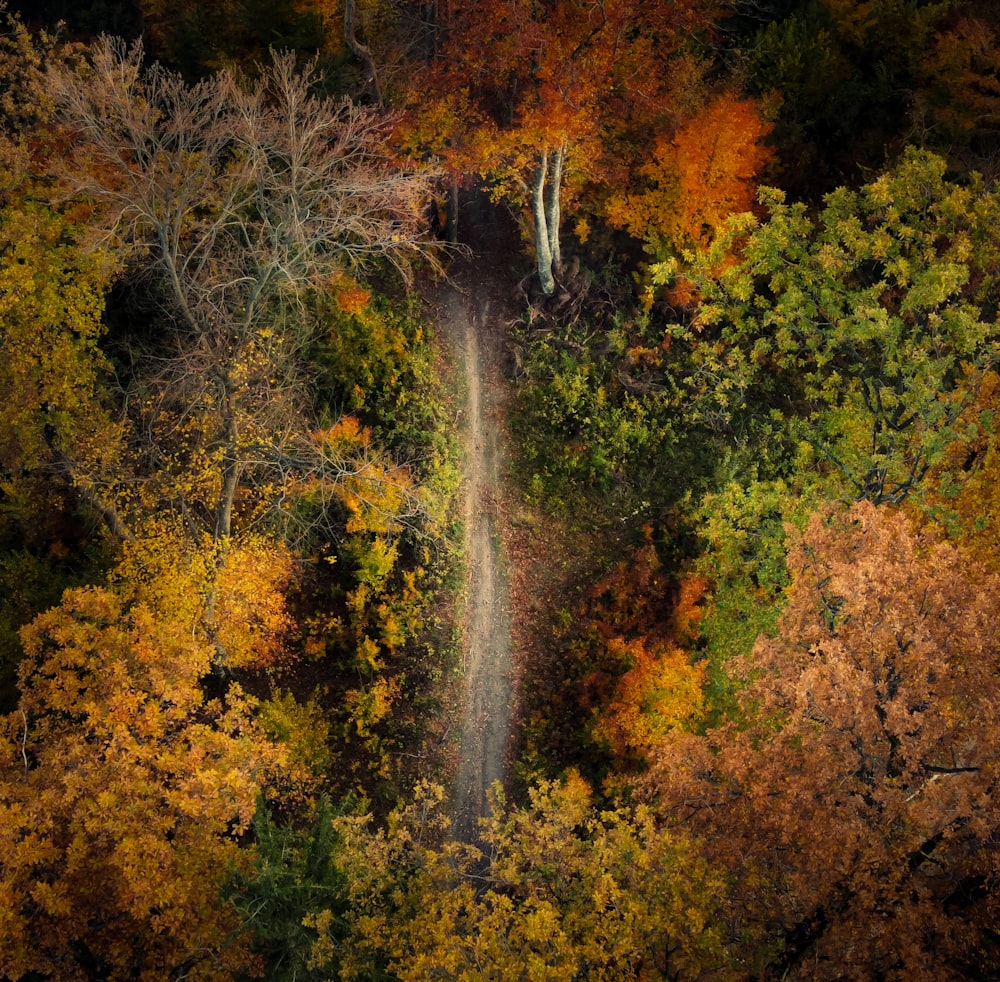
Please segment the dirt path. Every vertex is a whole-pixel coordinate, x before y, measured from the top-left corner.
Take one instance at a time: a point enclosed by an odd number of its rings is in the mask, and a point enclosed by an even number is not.
[[[465,453],[464,525],[467,568],[467,603],[464,621],[464,699],[459,763],[453,800],[453,833],[462,841],[475,841],[478,819],[486,813],[488,788],[505,780],[512,711],[511,612],[509,606],[508,572],[500,535],[498,503],[502,501],[502,444],[498,410],[503,395],[489,297],[473,285],[466,295],[453,288],[446,294],[442,315],[452,345],[465,370],[466,398],[463,412]]]

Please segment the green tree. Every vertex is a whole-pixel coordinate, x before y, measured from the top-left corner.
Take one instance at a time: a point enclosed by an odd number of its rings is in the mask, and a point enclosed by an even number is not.
[[[321,798],[309,823],[301,829],[275,819],[270,806],[262,799],[253,820],[252,830],[256,853],[253,866],[239,871],[225,889],[241,915],[245,929],[251,933],[251,947],[263,961],[264,977],[275,982],[320,982],[331,977],[332,965],[321,967],[310,964],[319,936],[314,925],[318,910],[324,912],[322,920],[324,941],[336,945],[342,941],[346,911],[346,878],[335,863],[338,845],[332,820],[333,810],[328,799]]]
[[[997,355],[996,304],[1000,201],[975,175],[963,185],[945,179],[946,162],[930,153],[909,149],[897,167],[857,191],[842,188],[828,195],[815,221],[803,204],[787,205],[780,191],[761,192],[769,214],[762,222],[748,214],[733,220],[711,249],[693,258],[681,275],[692,278],[701,296],[691,325],[672,328],[671,336],[685,345],[687,385],[692,399],[692,418],[711,429],[762,446],[784,442],[784,471],[814,469],[830,476],[830,491],[879,501],[899,501],[915,490],[946,448],[974,422],[969,411],[978,383]],[[657,272],[664,281],[679,271],[675,264],[663,264]]]

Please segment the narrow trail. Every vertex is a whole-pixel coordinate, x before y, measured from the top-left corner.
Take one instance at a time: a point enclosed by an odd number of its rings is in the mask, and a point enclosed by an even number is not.
[[[464,627],[464,699],[459,764],[454,792],[453,833],[462,841],[474,841],[479,818],[487,813],[487,792],[494,782],[505,780],[507,752],[510,739],[512,690],[511,621],[507,567],[500,537],[498,504],[501,500],[502,448],[496,416],[496,384],[489,352],[482,350],[482,326],[490,314],[490,302],[453,295],[448,320],[454,326],[464,325],[461,352],[466,380],[465,435],[466,478],[464,502],[465,549],[467,565],[466,612]]]
[[[505,783],[512,724],[513,680],[509,570],[501,536],[501,510],[504,501],[502,421],[504,386],[501,374],[502,317],[496,291],[506,288],[499,263],[509,263],[496,236],[495,217],[480,199],[466,209],[472,233],[480,247],[476,260],[465,265],[442,295],[441,321],[456,358],[462,365],[465,379],[465,402],[462,413],[465,464],[464,519],[467,574],[465,615],[463,626],[464,677],[460,751],[453,797],[453,835],[461,841],[474,842],[478,836],[478,819],[488,813],[488,792],[495,782]]]

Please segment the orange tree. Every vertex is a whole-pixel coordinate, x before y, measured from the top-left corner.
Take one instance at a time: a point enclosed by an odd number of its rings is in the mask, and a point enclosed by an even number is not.
[[[42,615],[22,631],[27,657],[21,668],[22,697],[17,710],[0,720],[0,972],[13,979],[34,972],[62,979],[168,979],[184,973],[223,980],[252,963],[242,942],[233,943],[240,923],[234,908],[219,900],[219,889],[229,867],[249,864],[253,854],[240,848],[239,838],[249,825],[263,781],[282,756],[251,721],[253,702],[232,685],[223,698],[207,699],[200,684],[212,662],[213,648],[192,635],[190,622],[147,603],[127,603],[105,588],[68,590],[61,605]]]
[[[458,162],[452,170],[467,168],[490,178],[494,196],[531,208],[539,282],[545,294],[552,294],[561,261],[560,228],[564,189],[583,180],[623,180],[635,141],[646,146],[650,128],[660,127],[670,111],[671,73],[662,71],[664,61],[684,48],[692,34],[710,29],[716,5],[698,2],[637,4],[616,0],[593,4],[570,0],[542,4],[521,0],[511,3],[477,0],[453,7],[440,21],[442,42],[437,56],[414,90],[420,106],[411,142]]]
[[[830,507],[815,515],[787,558],[792,580],[775,636],[761,635],[751,656],[729,665],[743,682],[739,720],[701,736],[672,732],[658,748],[647,785],[673,819],[704,836],[710,860],[729,868],[739,881],[730,929],[769,939],[774,946],[768,978],[990,978],[999,968],[995,946],[998,809],[996,805],[998,701],[997,647],[999,580],[960,550],[929,533],[913,531],[905,514],[863,501],[849,508]]]
[[[652,542],[648,541],[589,587],[586,599],[578,603],[552,643],[560,648],[547,672],[542,668],[533,696],[526,694],[522,765],[543,767],[554,758],[577,761],[580,768],[595,766],[606,753],[620,770],[644,766],[647,755],[668,730],[701,726],[707,711],[704,694],[707,666],[688,651],[696,640],[708,581],[699,577],[679,577],[666,571]]]
[[[757,175],[774,153],[762,143],[771,129],[752,100],[740,99],[730,92],[715,97],[669,136],[665,133],[657,137],[650,158],[639,168],[641,183],[631,191],[612,194],[608,207],[608,219],[646,242],[649,250],[661,260],[684,249],[707,245],[717,227],[731,214],[749,210],[754,203]]]

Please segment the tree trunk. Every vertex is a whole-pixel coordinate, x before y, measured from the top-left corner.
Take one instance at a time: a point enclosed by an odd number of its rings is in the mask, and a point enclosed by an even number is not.
[[[344,36],[346,45],[353,55],[361,62],[367,81],[372,85],[376,102],[379,107],[383,107],[383,100],[377,68],[370,49],[365,45],[358,41],[355,31],[356,7],[355,0],[345,0],[344,11]]]
[[[535,226],[537,267],[541,288],[546,295],[553,295],[555,288],[555,282],[552,269],[553,263],[550,234],[548,228],[546,201],[546,188],[548,173],[548,151],[542,151],[539,168],[536,173],[534,186],[532,190],[532,209]]]
[[[549,182],[546,220],[547,230],[552,266],[557,275],[561,272],[560,226],[561,222],[560,200],[562,175],[565,152],[564,144],[553,154],[551,176]]]
[[[223,414],[223,422],[225,438],[225,453],[222,462],[220,488],[215,510],[215,525],[213,538],[216,544],[228,541],[231,536],[233,508],[241,470],[238,450],[239,432],[235,410],[232,404],[232,398],[229,377],[223,379],[224,390],[220,401]]]
[[[451,245],[458,245],[459,204],[459,181],[457,177],[451,179],[449,187],[446,208],[446,241]]]

